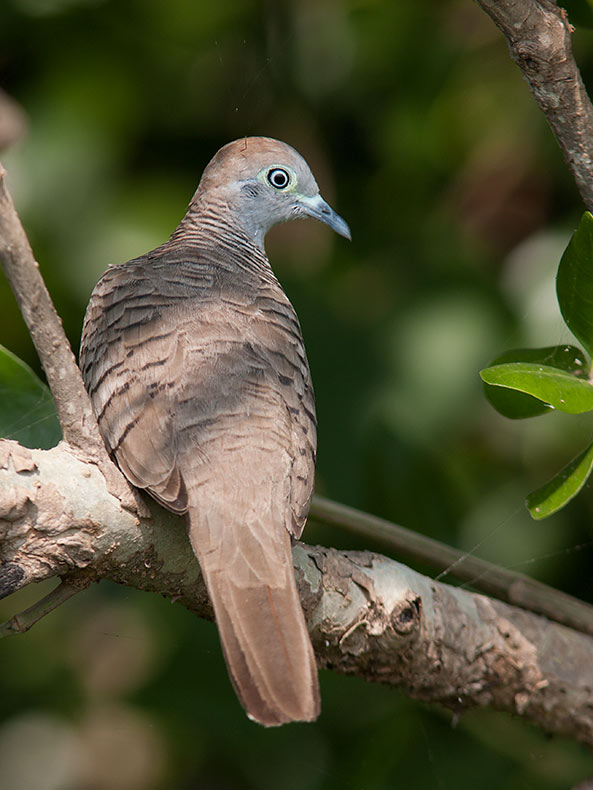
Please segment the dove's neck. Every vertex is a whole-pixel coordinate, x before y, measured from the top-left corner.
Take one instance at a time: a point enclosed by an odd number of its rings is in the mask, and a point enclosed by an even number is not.
[[[193,248],[210,258],[214,257],[229,262],[235,261],[242,269],[246,265],[251,269],[257,269],[267,277],[274,276],[264,248],[263,240],[267,229],[259,231],[250,227],[248,223],[242,222],[235,211],[223,201],[197,202],[193,200],[186,214],[172,235],[168,244],[173,247],[182,246]]]

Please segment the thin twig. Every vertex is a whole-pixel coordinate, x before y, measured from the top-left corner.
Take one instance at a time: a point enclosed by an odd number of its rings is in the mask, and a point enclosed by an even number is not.
[[[315,496],[311,508],[310,515],[314,520],[342,528],[359,535],[373,538],[395,550],[399,555],[409,559],[424,562],[439,570],[447,569],[452,575],[469,583],[475,588],[499,599],[536,613],[585,633],[593,635],[593,606],[526,576],[465,553],[438,541],[390,522],[321,497]]]
[[[0,638],[23,633],[28,630],[41,619],[53,611],[59,606],[90,585],[90,580],[83,583],[63,581],[49,593],[23,612],[16,614],[7,621],[0,625]]]
[[[593,108],[572,53],[570,36],[573,31],[565,11],[550,0],[476,0],[482,9],[490,16],[506,37],[512,58],[522,71],[539,106],[551,126],[587,209],[593,209]]]

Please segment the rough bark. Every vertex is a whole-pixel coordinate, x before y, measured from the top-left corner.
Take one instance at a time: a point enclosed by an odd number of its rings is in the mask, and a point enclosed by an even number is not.
[[[305,612],[320,666],[405,689],[409,695],[459,711],[480,705],[520,714],[549,731],[593,745],[593,638],[504,603],[431,580],[394,561],[370,552],[345,552],[299,544],[294,548],[294,562]],[[0,441],[0,588],[5,595],[32,582],[63,575],[74,588],[102,578],[168,596],[202,617],[211,617],[211,608],[186,535],[184,521],[151,504],[152,518],[139,517],[124,508],[110,492],[96,466],[80,460],[64,443],[51,451],[28,450],[13,442]],[[9,625],[8,631],[22,630],[17,619]]]
[[[316,495],[311,506],[310,518],[349,531],[387,546],[399,557],[428,564],[438,572],[437,581],[446,576],[453,576],[470,584],[473,588],[499,599],[546,617],[582,632],[593,636],[593,606],[525,575],[504,567],[498,566],[478,557],[388,521]]]
[[[521,70],[537,103],[551,126],[584,202],[589,210],[593,209],[593,109],[572,52],[571,37],[572,29],[565,11],[550,0],[477,0],[478,4],[493,20],[506,37],[512,58]]]

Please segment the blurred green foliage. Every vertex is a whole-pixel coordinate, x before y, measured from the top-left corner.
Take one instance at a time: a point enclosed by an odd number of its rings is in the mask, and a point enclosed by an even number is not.
[[[61,438],[61,431],[57,416],[55,405],[47,385],[43,384],[31,369],[13,354],[0,345],[0,437],[9,437],[27,447],[34,448],[49,449],[57,444]]]
[[[301,319],[315,384],[320,425],[318,491],[540,578],[590,601],[593,498],[587,490],[564,511],[542,523],[533,522],[522,505],[526,493],[559,470],[592,430],[584,418],[554,413],[543,421],[511,422],[498,415],[484,399],[478,372],[503,348],[571,342],[554,297],[557,263],[583,208],[552,136],[493,23],[469,0],[306,0],[196,2],[174,0],[6,0],[0,6],[0,84],[27,114],[27,134],[1,154],[13,195],[71,342],[77,348],[86,299],[105,266],[145,252],[165,239],[179,220],[207,161],[223,143],[246,134],[268,134],[290,142],[309,160],[326,198],[352,226],[352,245],[312,222],[298,222],[271,232],[267,252]],[[1,645],[0,774],[12,790],[207,788],[353,789],[503,787],[514,790],[567,788],[593,771],[591,757],[579,746],[552,739],[508,716],[479,711],[459,717],[410,701],[399,692],[322,671],[323,713],[318,723],[266,731],[245,720],[227,678],[213,626],[156,597],[104,584],[74,599],[24,635]],[[31,343],[5,279],[0,278],[0,342],[39,371]],[[341,547],[382,549],[311,523],[305,539]],[[593,82],[593,34],[579,27],[572,38],[586,83]],[[2,605],[5,616],[27,606],[44,591],[26,590]]]

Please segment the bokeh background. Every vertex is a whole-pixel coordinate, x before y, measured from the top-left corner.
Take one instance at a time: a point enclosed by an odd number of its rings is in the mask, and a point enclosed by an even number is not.
[[[182,215],[207,160],[225,142],[250,133],[276,136],[294,145],[309,161],[328,200],[352,225],[351,245],[314,222],[299,222],[270,232],[267,252],[301,319],[316,389],[319,427],[318,492],[382,516],[592,601],[593,497],[590,489],[548,522],[534,523],[523,508],[524,496],[557,471],[593,437],[591,419],[558,414],[520,423],[498,417],[483,397],[478,371],[499,353],[512,347],[572,342],[560,319],[554,293],[555,267],[584,208],[549,130],[492,22],[471,0],[293,0],[197,2],[179,0],[3,0],[0,8],[0,141],[7,180],[73,347],[77,349],[87,296],[104,268],[147,251],[167,238]],[[25,635],[3,641],[0,651],[0,785],[12,790],[305,789],[461,788],[566,789],[593,772],[592,756],[581,746],[546,736],[517,718],[482,710],[454,718],[451,713],[409,700],[400,692],[322,671],[323,714],[317,723],[266,731],[245,719],[226,676],[214,628],[159,597],[102,583],[60,608]],[[33,348],[6,281],[0,275],[0,342],[40,372]],[[586,82],[593,84],[593,42],[583,4],[576,3],[574,46]],[[383,550],[381,546],[310,522],[305,538],[337,547]],[[33,602],[46,588],[25,591],[2,603],[3,619]]]

